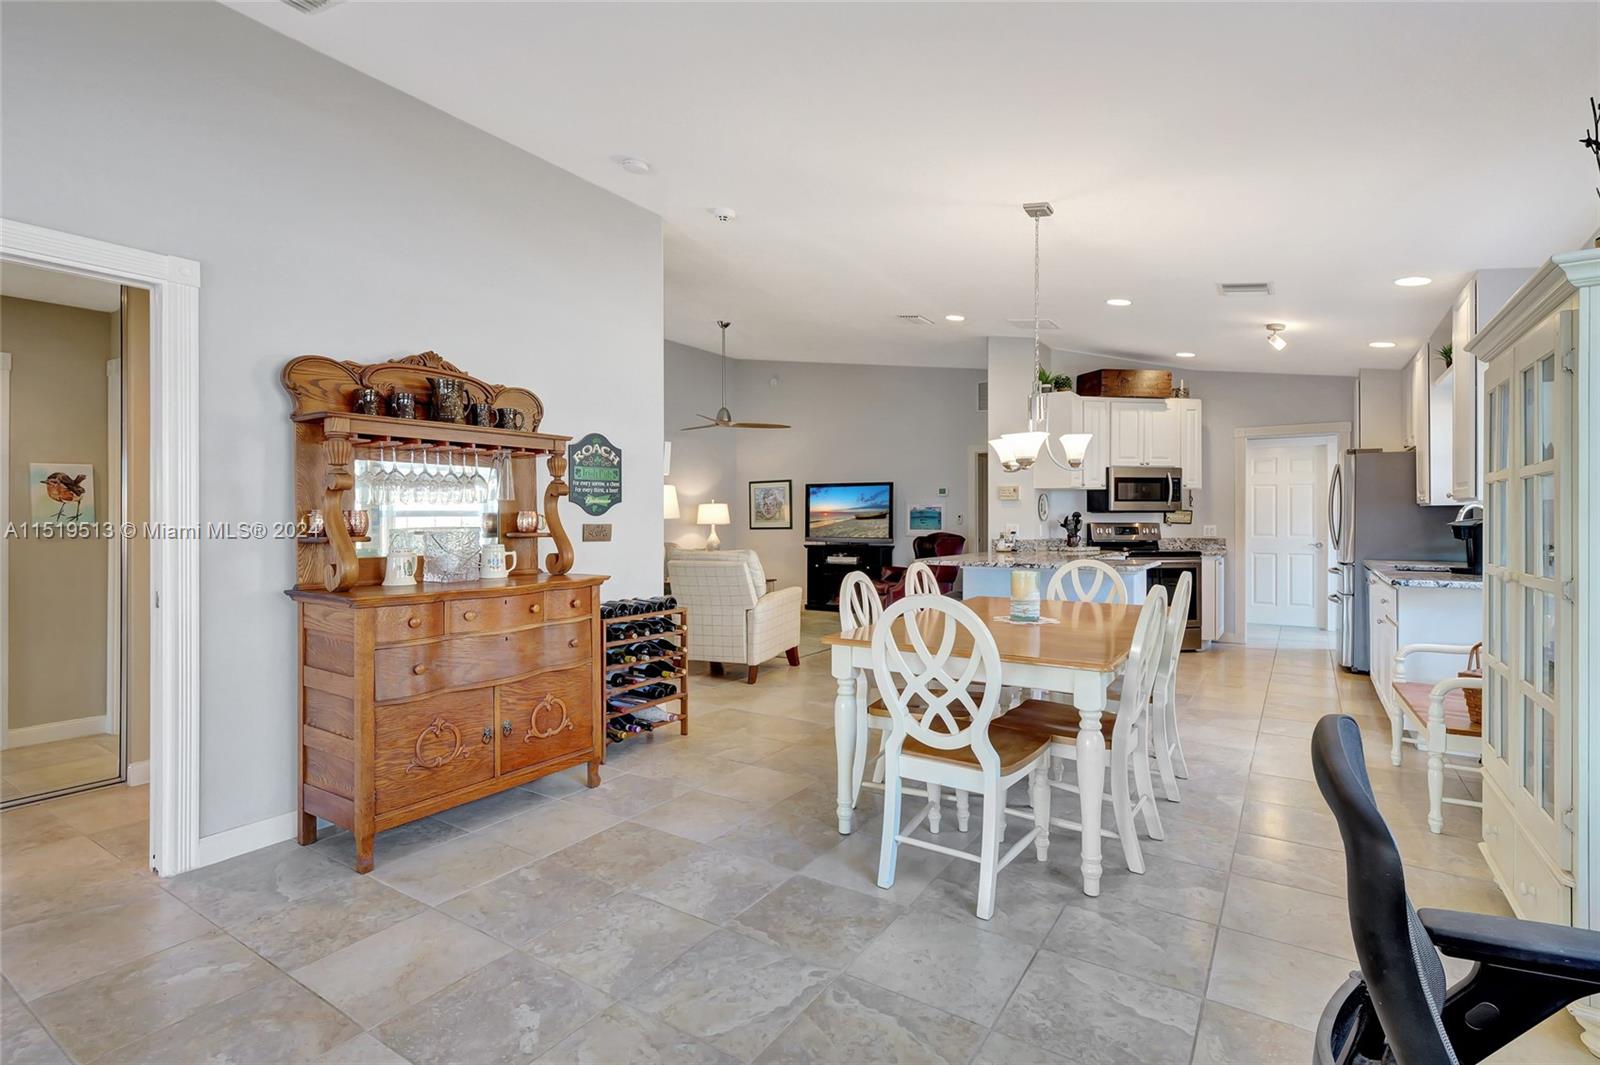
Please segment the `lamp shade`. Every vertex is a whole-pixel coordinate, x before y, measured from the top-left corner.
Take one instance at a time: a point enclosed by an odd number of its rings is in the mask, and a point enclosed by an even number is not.
[[[1076,469],[1081,467],[1085,459],[1087,447],[1092,439],[1092,434],[1063,434],[1058,438],[1063,451],[1063,455],[1069,467]]]
[[[1027,432],[1003,434],[1002,439],[1010,444],[1014,453],[1014,459],[1020,467],[1025,469],[1031,467],[1037,458],[1040,450],[1049,436],[1047,432],[1031,430]]]
[[[663,485],[663,515],[665,519],[681,519],[681,513],[675,486],[668,484]]]
[[[713,502],[699,504],[697,512],[697,523],[712,526],[730,524],[731,519],[728,504]]]

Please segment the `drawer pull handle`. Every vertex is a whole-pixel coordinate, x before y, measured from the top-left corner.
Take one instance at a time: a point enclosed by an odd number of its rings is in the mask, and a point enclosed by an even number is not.
[[[479,613],[474,610],[468,610],[463,613],[463,620],[468,621],[472,621],[478,619]]]
[[[551,737],[563,731],[575,728],[566,705],[561,699],[547,694],[533,707],[530,716],[530,729],[524,738],[525,742]],[[539,726],[539,715],[546,710],[559,712],[560,717],[553,727],[542,731]]]
[[[408,773],[415,771],[440,768],[456,760],[470,755],[470,751],[464,747],[459,729],[452,723],[437,717],[419,733],[414,745],[414,757],[404,770]],[[430,738],[445,739],[448,732],[449,753],[430,756],[424,755],[424,748]]]
[[[408,618],[406,623],[409,628],[415,629],[421,627],[422,623],[422,619],[420,617],[413,615]]]
[[[428,666],[424,663],[417,663],[412,668],[412,673],[415,675],[420,676],[424,674],[428,671]]]
[[[578,608],[581,602],[580,598],[574,596],[569,602],[569,606],[574,609]]]
[[[493,730],[491,726],[485,726],[482,732],[482,741],[485,745],[491,743],[493,739]]]
[[[574,638],[569,639],[568,644],[569,648],[575,648],[578,646],[579,642],[578,638],[574,637]]]
[[[507,719],[502,722],[502,734],[506,736],[510,736],[512,729],[512,725],[511,720]]]
[[[529,605],[529,612],[533,614],[538,614],[541,610],[541,605],[536,602]]]

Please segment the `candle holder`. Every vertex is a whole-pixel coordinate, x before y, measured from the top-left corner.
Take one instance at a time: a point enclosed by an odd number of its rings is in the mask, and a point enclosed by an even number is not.
[[[370,513],[366,510],[344,510],[343,515],[347,530],[352,537],[361,538],[368,536],[370,526]]]
[[[539,517],[536,511],[530,510],[521,510],[516,513],[515,520],[515,527],[518,532],[528,534],[536,533],[539,529]]]
[[[1011,573],[1011,607],[1010,620],[1020,623],[1038,623],[1040,619],[1039,571],[1031,569],[1013,569]]]

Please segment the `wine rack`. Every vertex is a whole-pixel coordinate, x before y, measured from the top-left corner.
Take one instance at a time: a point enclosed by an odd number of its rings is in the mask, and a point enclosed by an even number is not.
[[[608,738],[614,743],[650,735],[657,729],[677,724],[682,735],[687,735],[689,724],[688,678],[688,638],[687,607],[675,607],[668,609],[603,619],[606,638],[603,645],[604,706]],[[640,730],[612,736],[612,721],[641,711],[674,703],[679,705],[673,717],[652,723]],[[614,696],[624,695],[653,684],[671,684],[676,690],[672,695],[646,700],[634,705],[615,707],[612,702]],[[631,662],[613,663],[609,661],[612,651],[649,643],[654,641],[669,643],[675,648],[669,652],[650,653]],[[640,677],[623,684],[612,684],[612,678],[619,673],[652,664],[667,665],[675,671],[673,677]],[[656,623],[657,619],[667,619],[672,624],[657,631],[612,639],[613,632],[624,626]]]

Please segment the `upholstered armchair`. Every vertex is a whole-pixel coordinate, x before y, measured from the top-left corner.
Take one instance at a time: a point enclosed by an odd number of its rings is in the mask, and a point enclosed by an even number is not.
[[[957,534],[940,531],[919,536],[913,539],[913,559],[926,559],[959,554],[965,549],[965,538]],[[879,579],[874,584],[886,605],[903,597],[906,567],[892,566],[887,568]],[[951,595],[959,574],[959,566],[932,566],[942,594]]]
[[[758,555],[752,550],[678,551],[669,555],[667,566],[673,595],[688,611],[689,630],[688,647],[690,661],[708,661],[713,675],[721,675],[725,663],[743,664],[747,671],[747,683],[755,684],[761,663],[784,652],[791,666],[798,666],[802,599],[801,589],[793,586],[765,593],[766,579]]]

